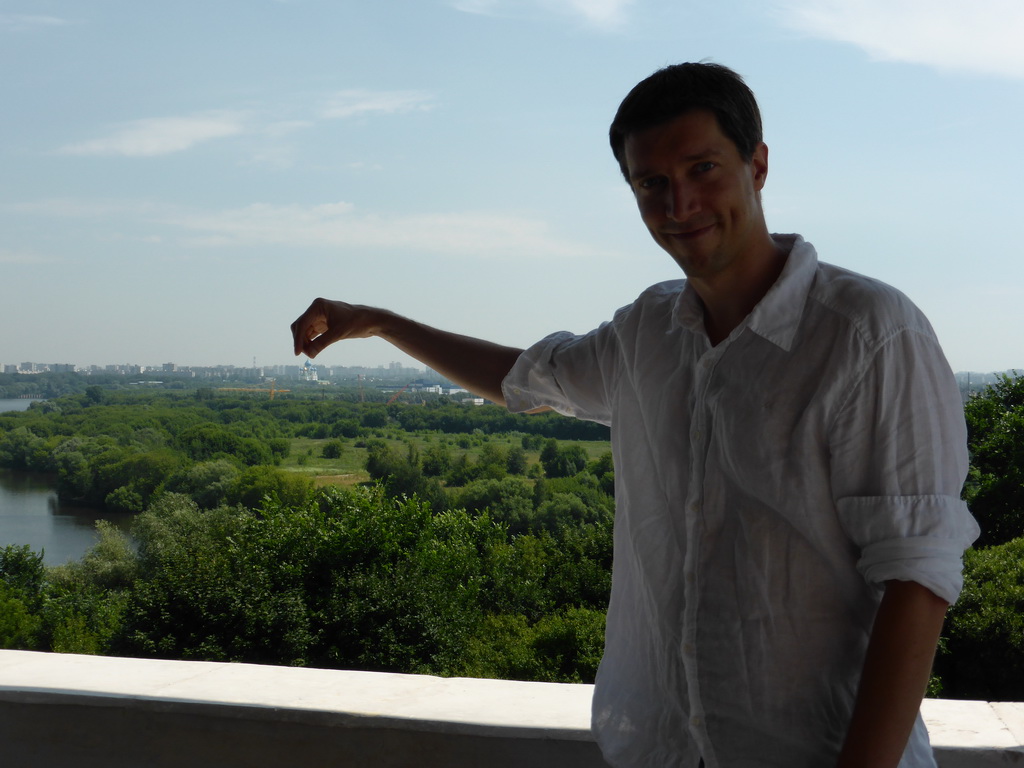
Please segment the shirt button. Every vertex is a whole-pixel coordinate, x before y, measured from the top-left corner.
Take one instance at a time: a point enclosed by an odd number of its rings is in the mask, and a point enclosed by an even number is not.
[[[691,724],[695,727],[701,727],[703,721],[701,717],[697,716],[693,716],[691,719]]]
[[[683,646],[684,653],[689,656],[695,656],[695,646],[691,643],[685,643]]]
[[[701,438],[701,433],[699,430],[695,430],[693,434],[693,439],[698,442]]]
[[[690,511],[695,514],[700,512],[700,507],[698,503],[695,502],[690,505]]]
[[[686,572],[684,575],[685,582],[688,584],[693,584],[695,581],[695,574],[692,572]]]

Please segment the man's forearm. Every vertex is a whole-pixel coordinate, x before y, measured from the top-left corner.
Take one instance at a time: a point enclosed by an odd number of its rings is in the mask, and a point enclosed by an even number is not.
[[[376,336],[382,338],[467,390],[500,404],[505,404],[500,385],[517,360],[522,350],[455,333],[439,330],[384,310],[376,310],[379,314]]]
[[[939,636],[948,604],[926,588],[914,582],[891,581],[886,583],[885,593],[875,620],[866,656],[854,711],[837,768],[897,768],[904,751],[926,689]]]

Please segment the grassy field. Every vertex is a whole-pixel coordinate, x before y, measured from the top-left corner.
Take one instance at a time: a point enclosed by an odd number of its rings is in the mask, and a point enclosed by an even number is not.
[[[281,463],[281,468],[307,475],[317,484],[353,485],[370,480],[365,468],[367,452],[363,445],[370,440],[382,440],[394,450],[404,454],[410,445],[421,454],[432,445],[443,444],[448,446],[454,458],[467,453],[471,462],[475,462],[484,444],[490,443],[505,449],[522,446],[519,435],[456,435],[437,433],[400,433],[382,432],[379,437],[340,439],[343,447],[339,459],[325,459],[322,455],[324,445],[335,440],[330,439],[295,438],[291,442],[290,455]],[[608,441],[560,441],[560,445],[579,445],[584,447],[591,461],[612,449]],[[526,450],[527,465],[539,463],[539,450]]]

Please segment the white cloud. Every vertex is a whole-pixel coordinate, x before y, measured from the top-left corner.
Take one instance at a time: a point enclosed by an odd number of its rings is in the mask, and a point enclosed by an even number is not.
[[[10,211],[20,215],[50,216],[62,218],[100,218],[127,214],[136,217],[151,217],[159,214],[162,209],[158,206],[142,201],[96,198],[85,199],[67,198],[50,198],[37,201],[0,205],[0,212]]]
[[[634,0],[543,0],[541,4],[554,10],[581,16],[588,24],[603,28],[611,28],[619,26],[626,20],[625,11],[632,5]]]
[[[6,264],[10,265],[21,264],[45,264],[57,261],[53,258],[39,255],[31,252],[23,251],[17,251],[0,248],[0,264]]]
[[[286,136],[296,132],[313,126],[314,122],[307,120],[279,120],[279,121],[268,123],[263,129],[263,133],[273,138],[277,138]]]
[[[59,150],[62,154],[81,155],[118,155],[132,157],[147,157],[163,155],[186,150],[206,141],[242,133],[245,127],[242,116],[238,113],[217,112],[191,116],[143,119],[121,124],[105,137],[66,146]]]
[[[634,4],[635,0],[452,0],[451,6],[459,11],[481,15],[496,16],[517,16],[530,15],[540,11],[548,13],[578,17],[590,25],[605,29],[615,28],[626,22],[626,10]]]
[[[268,108],[262,114],[257,110],[243,112],[235,110],[210,111],[191,115],[133,120],[111,126],[106,135],[90,140],[68,144],[56,150],[59,154],[89,156],[153,157],[184,151],[211,140],[245,134],[260,136],[272,142],[279,142],[298,131],[314,126],[316,122],[307,115],[281,117],[278,111]],[[393,91],[343,90],[322,98],[318,107],[308,109],[319,119],[339,119],[372,114],[394,114],[431,109],[432,95],[421,91]],[[273,146],[256,151],[253,162],[285,167],[290,164],[290,149]]]
[[[485,212],[464,212],[425,214],[379,214],[360,212],[348,201],[306,206],[259,204],[207,213],[140,200],[55,198],[0,206],[0,212],[46,217],[118,221],[121,228],[143,225],[145,236],[169,243],[182,238],[191,246],[224,247],[282,246],[286,248],[339,249],[402,249],[414,252],[478,258],[591,258],[603,255],[590,246],[567,241],[551,233],[545,221],[531,217]]]
[[[501,8],[500,0],[452,0],[451,7],[457,10],[468,13],[483,15],[491,15],[497,12]]]
[[[777,5],[787,25],[814,36],[853,44],[862,48],[876,59],[916,63],[948,70],[961,70],[1012,77],[1024,77],[1024,2],[1018,0],[861,0],[784,0]]]
[[[6,29],[20,32],[43,27],[49,27],[64,26],[70,23],[66,20],[58,17],[42,15],[14,14],[0,14],[0,29]]]
[[[210,214],[184,215],[173,222],[184,228],[201,234],[193,243],[211,246],[231,246],[278,245],[290,247],[378,249],[383,248],[437,253],[454,256],[491,257],[574,257],[594,254],[594,250],[562,240],[550,233],[545,222],[521,216],[484,213],[385,215],[358,213],[350,203],[341,202],[312,206],[255,204],[247,207]]]
[[[373,91],[356,89],[340,91],[329,97],[321,110],[321,117],[332,119],[341,119],[373,113],[393,114],[431,109],[431,95],[420,91]]]

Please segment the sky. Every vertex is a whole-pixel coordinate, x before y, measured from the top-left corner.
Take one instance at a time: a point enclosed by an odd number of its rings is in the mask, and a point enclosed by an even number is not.
[[[407,0],[178,0],[172,4],[129,0],[0,0],[0,363],[271,365],[293,363],[289,325],[316,296],[384,307],[446,329],[524,347],[555,330],[589,331],[653,283],[683,276],[650,238],[607,146],[607,127],[625,92],[655,69],[680,61],[712,60],[740,71],[761,103],[771,168],[762,199],[771,231],[800,233],[816,246],[822,260],[882,279],[907,293],[928,315],[955,371],[1024,369],[1024,253],[1017,234],[1024,216],[1024,4],[1017,0]],[[337,343],[317,360],[345,367],[411,361],[378,339]]]

